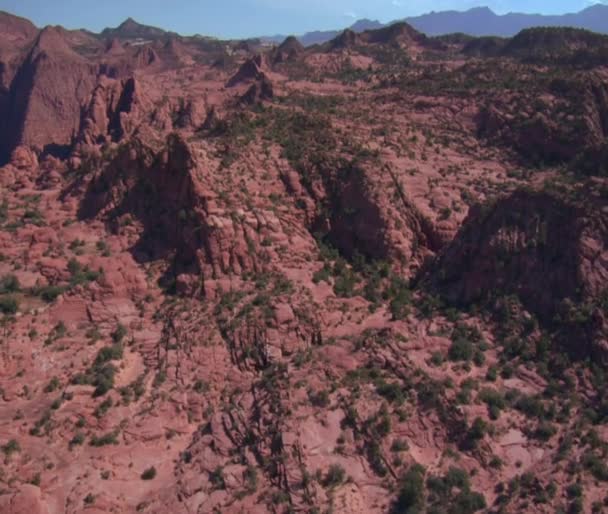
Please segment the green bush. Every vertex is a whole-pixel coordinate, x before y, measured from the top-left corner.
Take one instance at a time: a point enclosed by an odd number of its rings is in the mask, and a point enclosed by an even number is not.
[[[338,464],[332,464],[329,468],[324,478],[323,483],[324,486],[330,488],[336,487],[342,484],[345,479],[346,473],[343,467]]]
[[[73,438],[70,440],[69,444],[70,448],[74,446],[78,446],[83,444],[85,440],[85,436],[84,434],[79,432],[80,433],[75,434]]]
[[[536,429],[533,434],[534,438],[538,439],[545,442],[549,440],[557,433],[557,429],[553,424],[546,422],[541,422]]]
[[[449,349],[448,354],[449,359],[453,361],[470,361],[474,354],[474,349],[473,344],[469,341],[465,339],[455,339]]]
[[[19,303],[15,298],[11,296],[5,297],[0,297],[0,313],[7,315],[13,315],[17,313],[19,308]]]
[[[21,450],[20,444],[19,444],[17,440],[14,439],[10,439],[6,444],[2,446],[2,450],[4,454],[8,457],[14,453],[20,452]]]
[[[225,480],[222,467],[218,466],[216,469],[209,474],[209,480],[211,484],[215,490],[222,490],[226,488]]]
[[[423,511],[425,503],[424,490],[424,469],[420,466],[414,465],[401,477],[398,495],[391,509],[391,514],[417,514]]]
[[[57,377],[53,377],[44,389],[45,394],[46,393],[50,393],[55,391],[62,385]]]
[[[127,330],[123,325],[119,323],[111,335],[113,341],[117,344],[121,342],[127,334]]]
[[[43,300],[47,303],[53,303],[59,296],[65,292],[65,288],[60,286],[43,286],[45,287],[38,288],[33,291],[36,295],[40,296],[42,300]]]
[[[94,416],[99,419],[105,415],[109,409],[113,406],[113,402],[111,398],[107,398],[96,408],[94,412]]]
[[[108,445],[119,445],[118,438],[118,431],[112,431],[114,432],[107,433],[101,436],[93,436],[90,441],[90,445],[96,447],[102,447]]]
[[[72,384],[87,385],[92,385],[96,388],[93,394],[94,397],[103,396],[114,387],[114,380],[117,370],[111,361],[122,359],[123,353],[123,348],[121,344],[115,344],[103,348],[99,351],[93,364],[85,373],[81,373],[75,376],[72,380]]]
[[[144,471],[141,476],[142,481],[143,480],[153,480],[156,476],[157,472],[154,466],[152,466]]]
[[[395,403],[399,405],[405,401],[405,397],[401,385],[394,383],[388,383],[382,379],[376,380],[376,389],[379,395],[380,395],[390,402]]]
[[[4,275],[0,280],[0,294],[10,293],[14,293],[20,291],[20,285],[19,281],[15,275],[10,274],[8,275]]]
[[[604,482],[608,482],[608,465],[603,459],[596,455],[591,451],[587,451],[582,455],[581,461],[584,467],[589,470],[596,479]]]
[[[487,505],[484,496],[476,492],[466,490],[459,493],[454,500],[448,511],[448,514],[470,514],[485,509]]]
[[[309,391],[308,395],[310,401],[313,406],[318,407],[324,408],[329,406],[330,402],[329,392],[326,390],[322,390],[318,392]]]
[[[397,439],[392,442],[392,444],[390,450],[395,453],[400,452],[406,451],[409,449],[409,445],[406,440],[401,439]]]
[[[465,438],[463,442],[464,449],[472,449],[476,447],[479,442],[483,439],[487,431],[487,424],[481,417],[476,417],[471,426],[467,432]]]
[[[489,413],[491,419],[498,419],[502,410],[506,408],[505,400],[501,393],[493,389],[489,388],[483,388],[479,393],[478,398],[482,401],[487,404]]]

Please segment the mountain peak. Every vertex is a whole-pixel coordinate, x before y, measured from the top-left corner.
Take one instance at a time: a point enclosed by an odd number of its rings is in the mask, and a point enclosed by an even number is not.
[[[356,32],[362,32],[368,30],[372,30],[381,28],[385,25],[377,20],[361,19],[356,21],[353,25],[350,26],[350,29]]]
[[[106,37],[131,38],[158,38],[170,34],[162,29],[155,27],[142,24],[138,22],[131,17],[129,17],[116,28],[107,28],[102,31],[102,35]]]
[[[480,14],[482,13],[495,15],[494,11],[490,8],[486,6],[480,6],[478,7],[474,7],[468,10],[469,13],[475,13]]]

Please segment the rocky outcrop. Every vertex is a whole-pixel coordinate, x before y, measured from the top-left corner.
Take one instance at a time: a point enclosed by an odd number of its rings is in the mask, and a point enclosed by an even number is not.
[[[532,102],[525,93],[495,96],[481,108],[477,116],[477,128],[479,137],[512,147],[524,158],[535,163],[553,163],[568,162],[587,150],[600,148],[608,134],[608,90],[603,76],[599,73],[580,77],[576,75],[568,79],[555,79],[550,85],[544,99]]]
[[[256,104],[262,101],[272,99],[274,95],[274,90],[272,82],[265,71],[267,67],[265,57],[261,55],[256,56],[244,62],[236,73],[227,82],[226,87],[233,88],[242,85],[249,85],[248,89],[239,98],[240,103],[251,105]]]
[[[7,103],[7,110],[1,141],[4,158],[18,145],[26,145],[34,148],[39,152],[46,151],[56,153],[70,146],[78,130],[81,112],[96,82],[96,67],[74,52],[67,43],[59,29],[46,28],[39,35],[32,49],[12,82]]]
[[[38,29],[27,19],[12,15],[6,12],[0,12],[0,39],[5,43],[11,43],[17,45],[30,41],[34,38],[38,32]]]
[[[152,47],[148,46],[143,46],[145,47],[138,48],[134,56],[134,60],[135,68],[139,68],[149,66],[160,63],[160,58],[157,52]]]
[[[591,67],[603,64],[608,54],[608,36],[581,29],[565,27],[541,27],[524,30],[508,41],[500,55],[516,58],[526,62],[550,64],[566,64],[578,67]]]
[[[274,88],[272,82],[264,75],[262,79],[254,83],[250,87],[240,99],[244,104],[253,105],[265,100],[271,100],[274,96]]]
[[[276,64],[293,61],[297,59],[305,50],[304,46],[300,43],[298,39],[293,36],[289,36],[276,49],[273,55],[273,63]]]
[[[260,242],[261,218],[251,213],[229,213],[216,206],[216,196],[204,181],[205,173],[186,142],[179,135],[171,134],[164,145],[157,146],[136,138],[119,147],[108,165],[89,178],[86,195],[81,204],[80,216],[84,218],[98,217],[106,221],[112,230],[117,231],[126,218],[137,220],[141,227],[139,242],[131,249],[139,261],[145,261],[166,257],[171,264],[170,276],[175,277],[184,273],[199,277],[198,284],[191,287],[192,292],[200,291],[206,281],[232,273],[236,274],[261,269],[262,263],[257,251]]]
[[[606,342],[605,298],[608,281],[608,216],[605,201],[588,197],[586,204],[544,192],[519,191],[498,201],[493,205],[479,206],[471,211],[457,237],[442,253],[432,277],[434,284],[450,302],[467,305],[488,302],[505,295],[516,295],[525,307],[549,327],[559,324],[559,330],[572,336],[567,330],[578,329],[578,336],[583,338],[568,337],[569,342],[576,341],[570,349],[585,355],[601,350],[602,359],[608,357],[608,346]]]
[[[108,141],[118,141],[127,131],[124,118],[134,111],[137,101],[137,82],[132,78],[120,81],[103,77],[94,90],[81,124],[79,140],[87,144],[102,144]]]
[[[350,29],[345,30],[339,35],[328,43],[329,50],[337,50],[350,49],[360,45],[385,45],[396,48],[405,48],[424,47],[437,50],[447,49],[447,46],[438,39],[433,40],[428,38],[423,34],[419,32],[405,22],[401,22],[377,29],[358,33]]]
[[[407,275],[422,266],[427,259],[443,245],[438,232],[426,217],[420,213],[412,203],[397,178],[389,167],[379,170],[375,169],[374,163],[364,162],[353,162],[329,159],[310,169],[299,170],[301,174],[285,173],[284,178],[288,191],[300,198],[301,204],[306,205],[311,233],[321,236],[339,250],[345,258],[352,259],[361,256],[368,260],[390,261]],[[395,201],[386,197],[386,186],[395,190]],[[390,186],[385,181],[388,175]]]
[[[348,28],[339,35],[328,43],[330,50],[339,50],[351,48],[359,43],[359,39],[358,34]]]
[[[259,81],[263,79],[265,75],[264,71],[265,65],[264,58],[261,54],[245,61],[241,66],[235,75],[232,76],[227,82],[226,87],[234,87],[243,83],[248,83],[252,81]]]
[[[395,46],[404,46],[414,44],[423,44],[427,42],[427,37],[406,23],[401,22],[393,24],[387,27],[369,31],[363,33],[361,37],[365,42],[380,44],[387,44]]]

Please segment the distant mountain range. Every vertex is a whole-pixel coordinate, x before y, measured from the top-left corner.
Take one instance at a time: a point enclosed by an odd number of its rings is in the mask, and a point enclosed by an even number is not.
[[[348,28],[356,32],[380,28],[400,21],[404,21],[429,36],[436,36],[455,33],[462,33],[474,36],[489,36],[512,37],[523,29],[541,26],[566,26],[586,29],[600,33],[608,33],[608,5],[597,4],[589,7],[579,12],[561,15],[547,15],[516,13],[510,13],[503,15],[496,14],[489,7],[479,7],[464,11],[453,11],[433,12],[419,16],[397,20],[384,24],[378,21],[365,19],[359,20]],[[341,30],[317,31],[297,36],[300,42],[306,46],[325,43],[340,34]],[[281,42],[286,38],[282,35],[263,37],[266,41]]]

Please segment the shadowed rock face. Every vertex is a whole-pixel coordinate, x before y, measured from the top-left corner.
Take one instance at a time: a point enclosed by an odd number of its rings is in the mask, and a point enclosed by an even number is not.
[[[303,54],[305,50],[303,45],[293,36],[289,36],[289,37],[285,39],[281,45],[277,48],[272,61],[276,64],[284,62],[292,61],[296,60],[299,56]]]
[[[200,236],[194,237],[194,228],[200,212],[204,212],[205,200],[203,195],[197,195],[193,175],[196,168],[191,154],[184,141],[176,137],[171,137],[159,152],[142,141],[136,140],[118,149],[117,154],[89,185],[87,195],[82,203],[81,216],[88,218],[101,216],[111,224],[118,223],[120,218],[128,214],[142,222],[144,228],[140,243],[135,250],[142,259],[149,259],[167,255],[176,249],[183,263],[195,266],[195,272],[201,272],[196,266],[196,252],[202,245]],[[180,219],[180,212],[187,215]]]
[[[64,41],[58,29],[48,28],[40,32],[34,45],[12,81],[5,104],[5,116],[4,133],[2,139],[2,151],[5,160],[15,146],[22,144],[34,147],[41,151],[51,144],[59,147],[69,145],[78,128],[81,109],[95,82],[95,68],[71,50]]]
[[[517,295],[528,309],[550,326],[562,317],[564,325],[560,330],[565,330],[572,314],[563,311],[569,305],[580,305],[586,302],[593,307],[588,323],[579,334],[591,335],[597,346],[581,347],[578,343],[572,348],[574,352],[591,353],[606,359],[605,341],[607,325],[601,314],[601,303],[607,292],[608,282],[608,220],[605,202],[595,201],[588,205],[545,193],[535,193],[522,191],[497,201],[494,205],[479,207],[472,210],[455,239],[441,254],[433,279],[439,289],[449,301],[463,304],[484,303],[505,295]]]
[[[550,85],[547,96],[550,100],[540,109],[518,106],[520,99],[516,96],[509,98],[496,98],[481,109],[477,117],[478,133],[480,137],[504,143],[512,147],[525,158],[535,162],[569,162],[586,151],[597,151],[604,143],[608,134],[608,89],[603,76],[592,74],[577,84],[577,91],[575,95],[572,86],[574,82],[567,79],[556,79]]]
[[[604,62],[608,52],[608,36],[593,33],[582,29],[564,28],[548,28],[536,28],[524,30],[508,41],[501,53],[505,56],[513,57],[530,62],[549,63],[569,63],[578,66],[590,66]]]
[[[228,88],[234,87],[242,83],[261,80],[264,76],[263,70],[265,63],[262,55],[256,55],[256,56],[245,61],[241,66],[236,74],[230,78],[226,85]]]
[[[94,176],[87,187],[87,192],[82,202],[79,215],[84,218],[101,218],[116,231],[127,216],[141,222],[142,229],[139,239],[132,249],[135,256],[141,263],[165,258],[171,263],[170,275],[188,274],[199,277],[199,287],[192,292],[200,292],[204,280],[232,273],[242,273],[258,269],[261,264],[256,253],[251,251],[259,236],[243,221],[212,214],[209,205],[215,196],[202,179],[205,173],[194,157],[187,143],[177,135],[170,135],[160,147],[154,147],[142,140],[136,139],[118,148],[116,156]]]

